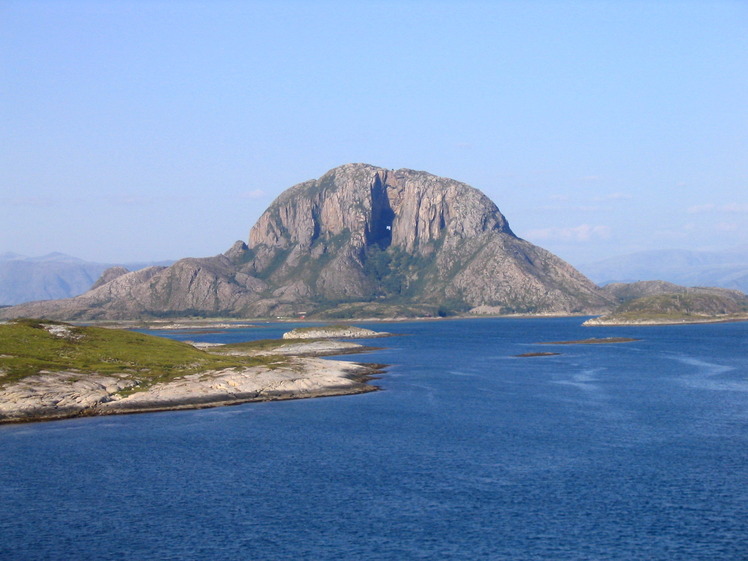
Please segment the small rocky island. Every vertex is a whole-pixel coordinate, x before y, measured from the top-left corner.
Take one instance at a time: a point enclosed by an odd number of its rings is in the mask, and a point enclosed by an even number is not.
[[[387,337],[392,334],[385,332],[379,332],[368,329],[353,326],[343,325],[329,325],[331,326],[297,328],[283,334],[283,339],[336,339],[341,338],[346,339]]]
[[[604,338],[592,338],[576,340],[551,341],[545,342],[538,342],[537,345],[597,345],[606,344],[625,343],[637,341],[640,339],[624,337],[606,337]],[[561,354],[557,352],[549,352],[545,351],[539,352],[535,351],[514,355],[514,357],[521,358],[538,357],[557,356]]]
[[[77,326],[56,321],[21,319],[0,325],[0,423],[37,421],[75,417],[210,407],[258,401],[355,394],[377,390],[368,381],[382,369],[380,365],[324,360],[321,356],[363,351],[367,348],[357,343],[314,339],[300,341],[268,340],[222,345],[191,344],[119,329]]]
[[[625,343],[639,341],[639,339],[626,337],[607,337],[603,338],[591,338],[575,340],[553,341],[536,343],[543,345],[593,345],[604,344]]]

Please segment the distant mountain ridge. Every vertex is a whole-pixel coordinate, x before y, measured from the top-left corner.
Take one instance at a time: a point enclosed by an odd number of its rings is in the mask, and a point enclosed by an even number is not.
[[[713,286],[740,290],[748,293],[748,246],[731,250],[716,252],[684,250],[659,250],[639,252],[610,258],[597,262],[580,266],[579,269],[597,284],[607,284],[613,282],[631,282],[640,280],[657,279],[687,286]]]
[[[209,258],[180,260],[168,267],[152,267],[126,274],[113,274],[113,279],[74,299],[28,304],[3,310],[0,315],[82,319],[199,315],[208,316],[261,317],[312,314],[322,317],[425,315],[464,313],[593,313],[611,308],[611,299],[574,268],[551,253],[515,236],[498,207],[479,190],[457,181],[410,169],[391,170],[363,164],[347,164],[286,190],[269,206],[251,230],[248,244],[237,242],[227,253]]]
[[[104,271],[110,268],[112,264],[89,262],[79,258],[56,252],[36,257],[29,257],[13,252],[0,253],[0,305],[14,305],[32,301],[68,298],[82,294],[91,288]],[[135,270],[154,265],[155,263],[130,263],[125,265],[128,270]],[[162,265],[171,264],[170,260],[156,264]]]
[[[59,252],[52,252],[41,256],[31,257],[13,252],[6,252],[1,254],[0,255],[0,262],[11,261],[42,262],[58,262],[85,263],[85,260]]]

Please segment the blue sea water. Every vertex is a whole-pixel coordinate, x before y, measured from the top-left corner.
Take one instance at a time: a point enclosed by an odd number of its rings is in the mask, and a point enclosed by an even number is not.
[[[369,342],[386,347],[354,359],[391,365],[377,383],[383,391],[355,396],[252,404],[204,410],[81,419],[0,427],[0,560],[406,560],[413,559],[516,560],[742,560],[748,558],[748,323],[690,326],[582,328],[578,318],[553,319],[490,319],[395,323],[375,327],[404,335]],[[247,340],[277,336],[290,326],[270,324],[261,328],[209,334],[173,333],[171,337],[218,341]],[[536,342],[627,335],[641,340],[622,344],[539,347]],[[517,358],[514,354],[555,350],[560,356]]]

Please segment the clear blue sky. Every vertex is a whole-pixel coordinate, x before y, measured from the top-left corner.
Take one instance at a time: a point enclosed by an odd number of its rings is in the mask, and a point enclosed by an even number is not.
[[[347,162],[365,162],[389,168],[414,168],[461,180],[481,189],[496,202],[517,234],[579,264],[637,250],[667,248],[722,249],[748,244],[748,1],[431,2],[71,1],[0,0],[0,249],[34,256],[59,251],[94,261],[117,262],[215,255],[244,238],[263,210],[284,189]]]

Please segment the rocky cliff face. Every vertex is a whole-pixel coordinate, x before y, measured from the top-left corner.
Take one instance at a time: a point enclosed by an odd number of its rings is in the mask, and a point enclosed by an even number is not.
[[[130,272],[127,268],[120,266],[116,266],[108,268],[104,271],[98,279],[93,284],[89,290],[93,290],[105,284],[106,284],[119,277]]]
[[[261,217],[250,233],[250,247],[288,247],[295,244],[301,250],[310,248],[317,243],[347,234],[351,248],[359,250],[374,243],[382,247],[395,246],[409,252],[423,252],[446,233],[451,236],[470,237],[488,231],[511,233],[507,223],[494,203],[479,191],[463,183],[412,170],[392,171],[363,164],[348,164],[332,170],[319,179],[303,183],[284,192]]]
[[[350,164],[332,170],[318,180],[297,185],[277,198],[251,231],[249,249],[258,275],[301,296],[316,295],[332,303],[358,299],[417,302],[447,312],[474,309],[491,313],[534,312],[577,312],[604,308],[607,302],[596,287],[573,268],[550,253],[516,237],[496,205],[477,189],[456,181],[413,170],[392,171],[361,164]]]
[[[224,255],[206,259],[184,259],[167,268],[154,268],[116,276],[76,299],[27,305],[0,311],[0,315],[41,315],[66,319],[100,317],[122,318],[159,315],[263,316],[323,312],[332,315],[374,314],[384,310],[418,314],[466,312],[485,313],[555,313],[594,312],[608,309],[612,300],[572,267],[550,253],[516,237],[496,205],[476,189],[456,181],[413,170],[388,170],[364,164],[349,164],[331,170],[318,180],[307,181],[287,190],[274,201],[251,230],[248,245],[238,242]]]

